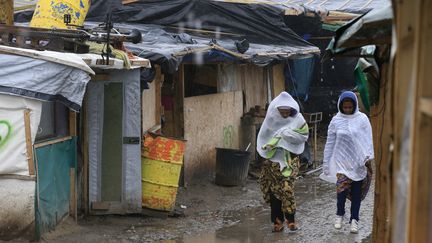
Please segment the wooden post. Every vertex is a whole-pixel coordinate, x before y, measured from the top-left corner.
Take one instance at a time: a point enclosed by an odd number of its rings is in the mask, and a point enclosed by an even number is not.
[[[313,147],[314,145],[313,151],[314,155],[313,156],[313,168],[316,168],[316,164],[317,160],[316,161],[317,149],[317,122],[314,123],[314,129],[313,127],[314,132],[313,137],[314,135],[314,143]]]
[[[69,135],[72,136],[77,136],[77,113],[73,111],[69,111]]]
[[[174,80],[175,84],[175,92],[174,113],[174,125],[175,125],[174,129],[175,137],[179,138],[183,138],[184,136],[184,115],[183,111],[184,101],[184,64],[182,64],[179,68],[177,75]]]
[[[31,175],[35,175],[34,159],[33,154],[33,147],[31,133],[30,113],[30,110],[25,108],[24,113],[25,135],[26,139],[27,157],[29,170],[29,174]]]
[[[70,168],[70,198],[69,211],[69,215],[73,217],[71,218],[74,218],[75,222],[77,222],[77,186],[75,172],[76,169],[74,168]]]
[[[380,92],[379,97],[379,104],[371,107],[370,117],[372,126],[375,160],[375,175],[374,206],[374,213],[372,239],[373,242],[390,242],[391,228],[389,224],[391,212],[392,200],[391,192],[392,182],[391,172],[389,169],[389,164],[392,160],[393,156],[390,150],[391,139],[393,130],[393,125],[391,117],[392,113],[391,107],[393,106],[391,93],[392,82],[387,81],[388,79],[388,64],[383,64],[381,67]]]
[[[13,25],[14,23],[14,18],[13,20],[14,14],[14,0],[0,0],[0,24]]]
[[[161,71],[161,67],[159,65],[157,66],[156,67],[156,75],[154,80],[155,94],[155,102],[156,106],[155,113],[155,119],[156,117],[155,125],[160,125],[161,123],[162,108],[161,99],[161,92],[164,76]]]

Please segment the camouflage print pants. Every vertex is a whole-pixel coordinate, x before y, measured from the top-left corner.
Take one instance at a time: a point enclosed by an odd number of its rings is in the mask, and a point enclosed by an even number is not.
[[[282,202],[282,211],[285,213],[294,214],[296,210],[296,206],[294,194],[294,182],[299,172],[299,157],[297,156],[291,161],[293,170],[292,174],[288,177],[283,176],[280,170],[279,162],[277,163],[267,160],[263,163],[262,170],[259,180],[261,191],[262,191],[264,200],[268,203],[270,203],[271,194],[272,195]]]

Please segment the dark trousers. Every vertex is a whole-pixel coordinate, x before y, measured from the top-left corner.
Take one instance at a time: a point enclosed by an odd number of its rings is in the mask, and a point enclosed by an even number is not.
[[[361,191],[362,181],[352,181],[351,186],[351,212],[350,223],[352,219],[359,220],[359,213],[361,201]],[[345,213],[345,204],[347,196],[347,190],[344,191],[339,193],[337,193],[337,213],[335,213],[339,216],[343,216]]]
[[[282,201],[278,200],[272,193],[270,197],[271,217],[271,222],[275,223],[277,217],[280,221],[284,222],[285,217],[290,223],[292,222],[295,222],[295,213],[291,214],[287,213],[284,213],[282,210]]]

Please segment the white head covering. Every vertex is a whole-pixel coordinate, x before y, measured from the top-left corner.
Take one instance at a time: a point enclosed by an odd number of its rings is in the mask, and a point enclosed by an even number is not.
[[[286,129],[296,129],[302,127],[306,123],[305,120],[301,114],[298,104],[287,92],[282,92],[269,105],[266,116],[257,137],[257,151],[263,158],[267,158],[266,156],[267,150],[261,148],[266,144],[277,134],[281,133],[281,130]],[[295,154],[301,154],[304,149],[304,142],[297,143],[294,139],[286,140],[283,135],[282,138],[277,145],[277,148],[281,148]],[[285,165],[282,152],[277,152],[270,160],[274,162],[279,162],[281,165],[281,170]],[[291,107],[291,115],[287,118],[283,118],[277,108],[280,107]]]
[[[360,181],[366,177],[367,171],[364,165],[366,160],[374,158],[372,131],[368,117],[358,109],[358,102],[357,97],[353,92],[347,91],[340,96],[338,103],[338,108],[339,112],[332,119],[329,125],[328,131],[328,135],[324,151],[323,166],[328,168],[329,175],[320,174],[320,178],[336,184],[336,174],[340,173],[355,181]],[[353,114],[344,114],[341,110],[341,103],[345,98],[349,98],[354,102],[355,110]]]

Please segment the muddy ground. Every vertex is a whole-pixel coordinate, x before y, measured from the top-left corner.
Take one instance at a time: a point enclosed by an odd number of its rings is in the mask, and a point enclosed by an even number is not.
[[[296,184],[296,195],[298,206],[296,217],[300,227],[300,231],[294,232],[272,233],[270,219],[270,209],[262,199],[257,180],[250,177],[244,186],[232,187],[223,187],[215,185],[212,177],[206,178],[185,188],[179,188],[175,217],[159,218],[139,215],[125,216],[94,216],[83,218],[76,224],[69,219],[61,223],[55,231],[48,233],[43,236],[42,242],[162,242],[166,243],[181,242],[193,243],[210,242],[232,243],[241,242],[369,242],[372,228],[373,198],[373,183],[367,198],[362,202],[360,216],[360,234],[349,234],[348,218],[344,219],[345,224],[341,230],[334,230],[333,223],[336,209],[335,186],[322,181],[317,178],[318,174],[311,174],[299,178]],[[346,204],[348,213],[350,203]],[[318,149],[322,151],[322,146]]]
[[[348,214],[341,230],[334,230],[333,225],[336,208],[336,197],[335,186],[320,180],[317,173],[299,177],[296,183],[297,212],[296,217],[301,229],[296,232],[290,232],[286,229],[281,233],[271,233],[272,226],[270,222],[270,207],[264,203],[256,178],[249,177],[244,186],[230,187],[222,187],[214,184],[214,177],[210,176],[188,186],[179,188],[176,204],[176,213],[166,218],[151,217],[144,215],[114,216],[99,216],[81,217],[77,224],[69,218],[65,220],[53,231],[43,235],[41,242],[153,242],[172,243],[176,242],[195,243],[202,243],[285,242],[369,242],[372,229],[373,199],[373,183],[367,197],[362,203],[360,211],[360,229],[359,234],[349,234]],[[317,160],[322,161],[322,148],[325,139],[321,138],[318,144]],[[350,205],[348,200],[346,207],[348,213]]]

